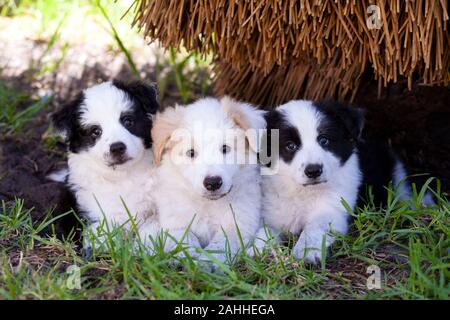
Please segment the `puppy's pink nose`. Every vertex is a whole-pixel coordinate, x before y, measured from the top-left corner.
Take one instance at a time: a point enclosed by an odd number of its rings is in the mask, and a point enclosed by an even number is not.
[[[222,186],[223,182],[222,178],[219,176],[209,176],[205,178],[203,182],[204,187],[209,191],[214,191],[218,190]]]

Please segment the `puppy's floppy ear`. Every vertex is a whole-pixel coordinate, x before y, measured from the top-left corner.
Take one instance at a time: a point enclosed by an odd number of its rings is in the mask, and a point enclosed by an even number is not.
[[[220,101],[222,106],[224,110],[233,120],[238,126],[244,130],[253,129],[264,129],[266,126],[266,122],[264,118],[264,111],[260,110],[249,104],[237,101],[233,99],[228,96],[224,96]]]
[[[151,114],[155,114],[160,108],[158,101],[158,93],[157,88],[155,83],[148,83],[140,81],[134,81],[127,83],[118,80],[114,80],[113,85],[119,89],[124,91],[142,107],[147,113]]]
[[[338,106],[337,114],[343,123],[350,134],[352,139],[359,140],[361,136],[364,125],[364,110],[359,108],[352,108],[348,106]]]
[[[153,123],[153,127],[151,133],[154,145],[154,151],[155,163],[158,164],[161,162],[164,152],[171,137],[173,132],[178,128],[179,128],[181,123],[183,110],[182,107],[177,106],[173,107],[165,108],[164,112],[157,114]]]
[[[78,119],[80,112],[79,108],[82,104],[84,100],[84,94],[80,92],[77,97],[66,104],[58,111],[51,116],[52,122],[55,128],[61,136],[66,142],[70,140],[76,128]]]
[[[256,108],[249,104],[237,101],[225,95],[220,101],[222,107],[225,112],[236,124],[239,127],[246,132],[246,137],[250,145],[255,151],[259,150],[258,138],[258,134],[257,129],[266,129],[266,121],[264,117],[265,112]],[[254,129],[251,133],[248,129]]]

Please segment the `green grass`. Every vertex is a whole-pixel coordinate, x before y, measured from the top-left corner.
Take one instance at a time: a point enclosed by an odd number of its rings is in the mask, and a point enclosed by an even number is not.
[[[73,242],[69,239],[60,241],[53,237],[42,238],[38,232],[52,221],[33,224],[31,217],[32,210],[25,209],[25,204],[20,200],[7,204],[3,203],[0,216],[0,242],[2,249],[0,256],[0,299],[84,299],[88,298],[153,299],[303,299],[332,298],[379,299],[384,298],[407,299],[448,299],[450,294],[449,280],[450,214],[450,203],[438,194],[439,204],[429,208],[414,205],[420,196],[416,195],[412,203],[401,202],[394,195],[386,207],[380,210],[370,205],[355,212],[354,231],[344,236],[338,236],[338,240],[328,253],[326,262],[321,266],[309,266],[291,257],[287,246],[278,245],[254,258],[241,254],[233,268],[222,264],[217,272],[211,273],[201,268],[189,257],[181,258],[175,254],[184,249],[180,247],[169,253],[162,252],[163,237],[156,239],[157,253],[151,256],[142,245],[135,246],[132,234],[119,228],[104,228],[106,237],[104,253],[94,252],[93,259],[84,259],[75,252]],[[381,290],[368,290],[366,286],[367,268],[370,264],[381,268]],[[70,274],[65,271],[71,265],[78,266],[81,277],[81,289],[68,289]],[[174,258],[182,267],[173,264]]]
[[[90,41],[91,32],[89,28],[83,29],[83,25],[95,25],[100,26],[106,37],[110,38],[109,46],[111,50],[122,56],[136,78],[141,78],[145,70],[140,70],[133,49],[136,39],[142,37],[138,28],[131,28],[133,18],[132,1],[98,0],[82,0],[78,1],[64,0],[24,0],[18,1],[0,0],[0,16],[8,16],[19,19],[23,17],[31,18],[37,22],[38,27],[34,36],[45,44],[44,51],[30,62],[28,75],[31,79],[40,78],[47,75],[56,75],[71,49],[73,37],[86,42]],[[206,94],[211,84],[212,74],[211,65],[212,57],[202,57],[194,52],[187,53],[183,48],[172,48],[161,54],[158,49],[154,53],[157,57],[155,79],[145,79],[157,81],[159,89],[161,103],[166,97],[178,98],[184,103]],[[80,31],[74,34],[74,29]]]
[[[0,81],[0,132],[11,134],[20,132],[24,124],[28,121],[38,112],[49,104],[52,100],[52,96],[47,96],[42,98],[37,101],[30,103],[29,101],[33,99],[27,95],[10,88]]]
[[[62,42],[61,37],[61,31],[70,31],[71,28],[79,28],[78,21],[80,19],[77,15],[83,11],[83,19],[95,21],[98,24],[110,34],[113,48],[124,54],[129,65],[134,74],[139,77],[139,73],[130,51],[126,46],[131,46],[132,38],[138,36],[137,31],[130,29],[122,32],[124,26],[131,26],[131,16],[122,17],[130,4],[122,4],[109,0],[84,0],[80,1],[60,0],[42,0],[32,1],[24,0],[17,3],[11,2],[7,2],[3,7],[3,16],[10,15],[15,17],[30,16],[38,22],[39,28],[37,32],[39,38],[47,43],[45,49],[41,55],[30,63],[30,69],[35,70],[36,76],[55,73],[61,64],[71,46],[68,41]],[[47,58],[55,49],[60,51],[59,57],[53,60]],[[117,26],[121,26],[121,30],[119,31]]]
[[[156,64],[157,81],[160,99],[163,101],[168,91],[169,84],[174,84],[179,97],[183,103],[188,103],[191,99],[195,98],[194,93],[196,90],[200,96],[205,96],[211,83],[211,70],[210,65],[211,61],[211,57],[205,57],[203,60],[198,53],[194,52],[187,53],[185,52],[179,53],[176,48],[170,47],[167,54],[159,58]]]
[[[100,0],[91,1],[92,6],[98,10],[107,23],[109,28],[109,32],[116,42],[118,47],[122,52],[124,54],[131,69],[136,76],[139,77],[138,69],[133,59],[130,51],[126,47],[117,30],[114,25],[115,25],[113,21],[105,8]]]

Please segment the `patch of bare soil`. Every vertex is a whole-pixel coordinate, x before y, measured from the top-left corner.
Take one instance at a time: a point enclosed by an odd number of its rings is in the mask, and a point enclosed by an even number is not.
[[[43,111],[39,116],[29,123],[24,133],[17,135],[2,136],[0,139],[0,171],[2,174],[0,180],[0,200],[13,201],[16,197],[24,199],[26,207],[31,208],[35,208],[34,213],[36,219],[40,219],[46,212],[54,206],[62,190],[60,184],[47,180],[45,176],[63,162],[63,148],[58,146],[55,150],[45,150],[42,146],[41,137],[48,127],[47,116]]]

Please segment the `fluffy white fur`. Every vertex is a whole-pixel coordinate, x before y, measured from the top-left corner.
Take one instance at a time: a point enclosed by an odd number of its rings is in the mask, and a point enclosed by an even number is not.
[[[361,177],[358,167],[357,158],[354,154],[341,169],[334,176],[330,177],[327,183],[304,187],[288,176],[279,175],[263,176],[263,221],[272,228],[272,235],[278,235],[280,231],[301,235],[293,250],[293,255],[300,259],[304,259],[309,262],[315,262],[320,261],[323,236],[327,235],[325,239],[327,249],[333,241],[330,231],[346,233],[348,228],[348,214],[341,202],[342,197],[352,208],[356,203]],[[262,228],[258,233],[257,239],[266,239],[266,231]]]
[[[156,159],[160,158],[161,162],[156,172],[157,184],[154,195],[156,200],[161,227],[179,242],[190,226],[188,235],[185,241],[190,246],[191,254],[195,255],[194,248],[201,247],[207,250],[219,251],[213,255],[220,261],[226,261],[225,251],[228,238],[231,254],[235,254],[241,248],[236,226],[237,224],[245,243],[253,239],[260,223],[261,195],[259,168],[257,164],[235,163],[237,158],[256,154],[251,146],[256,144],[254,135],[245,137],[247,129],[259,129],[265,127],[263,113],[250,106],[225,97],[220,100],[209,98],[199,100],[192,104],[168,109],[156,117],[152,134],[155,145]],[[214,192],[207,191],[202,181],[209,176],[220,176],[223,180],[222,186]],[[243,138],[244,144],[233,144],[233,136]],[[231,146],[226,156],[221,152],[224,144]],[[187,157],[187,150],[194,149],[195,158]],[[173,241],[167,241],[166,250],[172,249],[175,244]]]
[[[149,190],[154,188],[154,180],[152,164],[152,152],[148,149],[140,160],[126,170],[119,170],[101,166],[95,161],[82,157],[71,155],[68,160],[69,170],[68,182],[75,193],[76,200],[79,208],[92,223],[89,228],[97,235],[97,229],[102,222],[108,223],[109,227],[124,225],[125,228],[130,228],[128,211],[134,219],[141,230],[141,238],[147,240],[147,236],[153,234],[149,231],[145,231],[153,221],[155,213],[154,203],[150,193],[146,193],[141,190]],[[84,244],[89,247],[89,242]],[[103,232],[107,230],[105,226]]]

